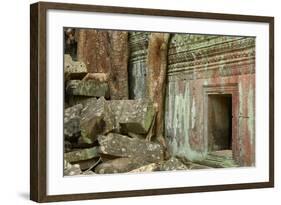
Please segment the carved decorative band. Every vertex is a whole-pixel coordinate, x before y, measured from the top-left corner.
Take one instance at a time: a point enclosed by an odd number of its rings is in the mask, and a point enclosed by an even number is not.
[[[253,53],[255,50],[255,39],[253,38],[247,38],[245,39],[239,40],[221,44],[220,45],[210,46],[212,47],[209,46],[195,50],[188,50],[188,51],[169,54],[168,59],[169,64],[174,64],[183,62],[188,61],[188,62],[192,61],[196,61],[196,60],[209,58],[215,56],[224,55],[228,53],[232,53],[241,51],[246,50]]]
[[[181,72],[177,72],[169,73],[168,76],[168,81],[186,80],[205,79],[217,77],[223,77],[240,75],[253,74],[255,73],[255,62],[253,58],[252,60],[248,60],[237,64],[237,62],[232,62],[232,63],[219,66],[208,67],[208,69],[204,69],[204,68],[200,69],[186,70]]]

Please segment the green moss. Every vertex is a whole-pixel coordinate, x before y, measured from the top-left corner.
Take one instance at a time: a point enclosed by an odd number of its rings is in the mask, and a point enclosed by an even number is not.
[[[155,111],[152,104],[146,109],[148,109],[146,113],[144,125],[145,130],[148,130],[150,127],[153,120],[154,114],[155,116]]]

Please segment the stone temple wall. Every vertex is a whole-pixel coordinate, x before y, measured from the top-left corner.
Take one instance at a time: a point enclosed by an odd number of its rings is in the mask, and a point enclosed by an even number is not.
[[[147,64],[147,59],[148,39],[149,33],[147,32],[131,32],[130,31],[128,40],[129,42],[129,49],[130,53],[129,60],[129,67],[128,71],[129,75],[129,83],[130,87],[129,91],[129,95],[131,99],[139,99],[145,97],[146,93],[146,86]]]
[[[255,38],[249,37],[241,37],[198,35],[192,35],[174,34],[171,39],[168,56],[168,80],[166,96],[165,119],[166,137],[168,141],[170,151],[175,155],[188,158],[192,160],[205,157],[208,152],[208,143],[211,139],[208,132],[208,102],[210,94],[216,94],[220,95],[227,94],[232,96],[232,149],[235,160],[242,166],[249,166],[254,165],[255,147],[255,116]]]
[[[169,45],[168,56],[168,79],[166,91],[165,120],[165,134],[168,144],[168,148],[172,155],[183,157],[190,160],[197,160],[206,157],[209,151],[210,145],[210,141],[214,141],[214,137],[210,135],[208,127],[208,103],[210,95],[226,95],[231,96],[232,108],[232,140],[231,147],[235,161],[242,166],[252,166],[255,162],[255,70],[255,38],[251,37],[218,36],[186,34],[172,34]],[[129,89],[131,99],[141,98],[145,96],[146,88],[146,70],[148,37],[148,33],[139,32],[129,33],[129,45],[130,49],[129,64]]]

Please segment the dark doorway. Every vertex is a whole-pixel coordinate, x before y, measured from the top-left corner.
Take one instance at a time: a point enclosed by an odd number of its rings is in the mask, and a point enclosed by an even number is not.
[[[232,148],[232,95],[230,94],[209,94],[208,97],[208,151],[227,150],[231,150]]]

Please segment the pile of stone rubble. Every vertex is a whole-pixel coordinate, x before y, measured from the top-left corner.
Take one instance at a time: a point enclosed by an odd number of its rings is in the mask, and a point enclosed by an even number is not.
[[[144,99],[134,100],[110,100],[110,93],[108,84],[106,74],[90,74],[91,78],[87,79],[88,74],[84,63],[72,61],[71,57],[66,54],[64,67],[65,81],[65,96],[64,125],[64,175],[98,174],[153,171],[172,170],[185,170],[195,168],[194,164],[182,163],[180,159],[175,158],[165,159],[165,149],[159,143],[148,140],[148,136],[154,125],[155,117],[155,111],[151,102]]]

